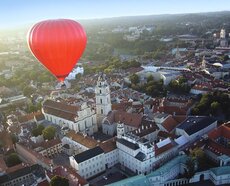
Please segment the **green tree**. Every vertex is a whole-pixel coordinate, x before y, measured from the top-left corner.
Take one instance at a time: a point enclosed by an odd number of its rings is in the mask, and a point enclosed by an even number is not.
[[[195,172],[195,163],[193,159],[191,158],[189,158],[186,162],[186,166],[187,168],[185,173],[185,177],[188,179],[192,178],[194,176]]]
[[[50,182],[50,186],[69,186],[69,180],[63,177],[59,176],[57,176],[57,175],[53,177]]]
[[[129,76],[131,83],[135,85],[139,83],[140,79],[139,81],[139,76],[136,74],[132,74],[131,76],[130,74],[130,78]]]
[[[28,86],[27,86],[25,87],[24,87],[23,91],[23,95],[27,96],[28,98],[33,92],[34,94],[34,89],[32,87]]]
[[[55,127],[51,126],[46,127],[42,132],[43,136],[43,137],[46,141],[46,139],[49,140],[53,139],[56,133],[56,131]]]
[[[37,127],[32,130],[32,135],[36,137],[42,134],[42,131],[46,128],[41,124],[40,123]]]
[[[12,153],[7,157],[6,162],[8,167],[11,167],[20,163],[21,163],[21,161],[16,153]]]
[[[221,104],[219,102],[215,101],[211,103],[211,112],[212,114],[216,114],[221,107]]]
[[[152,75],[149,75],[147,78],[147,82],[154,81],[154,79]]]
[[[198,167],[199,169],[203,169],[205,165],[206,159],[206,157],[204,151],[200,148],[197,148],[193,149],[190,153],[190,157],[191,155],[192,159],[196,160],[198,163]]]

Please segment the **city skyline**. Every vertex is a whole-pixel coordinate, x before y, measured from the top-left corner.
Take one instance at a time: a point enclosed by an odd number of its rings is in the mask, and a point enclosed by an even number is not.
[[[122,0],[112,1],[108,2],[104,0],[95,1],[91,0],[81,1],[83,0],[77,1],[71,0],[67,1],[57,0],[52,0],[46,1],[42,0],[38,1],[12,0],[7,1],[0,1],[0,23],[1,21],[0,28],[8,28],[18,26],[22,26],[26,24],[30,24],[41,20],[50,19],[67,18],[79,20],[86,19],[96,19],[114,17],[133,16],[148,15],[171,14],[194,13],[208,12],[223,11],[229,11],[226,7],[230,7],[230,1],[224,0],[216,1],[214,0],[192,1],[172,0],[158,1],[159,2],[147,0],[141,1],[136,0],[132,0],[120,1]]]

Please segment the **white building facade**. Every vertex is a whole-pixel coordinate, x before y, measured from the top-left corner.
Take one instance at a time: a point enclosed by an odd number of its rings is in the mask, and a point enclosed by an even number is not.
[[[69,158],[71,167],[75,169],[79,175],[86,179],[87,179],[96,175],[104,171],[105,171],[105,157],[104,152],[99,146],[92,149],[86,151],[74,156],[72,156]]]
[[[127,133],[119,139],[117,139],[117,147],[119,150],[119,161],[121,165],[126,167],[130,169],[134,172],[138,174],[148,174],[158,166],[162,165],[165,162],[174,157],[177,153],[177,146],[175,145],[171,145],[171,140],[167,139],[158,144],[153,144],[149,142],[150,141],[144,138],[141,138],[130,133]]]
[[[80,106],[76,106],[65,104],[67,103],[62,103],[51,100],[46,100],[43,104],[42,112],[43,112],[45,119],[51,122],[60,126],[60,127],[64,127],[66,126],[72,130],[79,132],[85,133],[91,135],[95,132],[97,131],[97,127],[96,116],[95,110],[85,102],[83,102]]]

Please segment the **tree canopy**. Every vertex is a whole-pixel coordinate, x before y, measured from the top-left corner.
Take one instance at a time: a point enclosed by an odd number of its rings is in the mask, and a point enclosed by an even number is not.
[[[50,182],[50,186],[69,186],[69,180],[63,177],[59,176],[57,176],[57,175],[53,177]]]
[[[201,99],[200,100],[191,110],[192,115],[210,115],[218,116],[222,112],[226,120],[229,120],[230,118],[230,99],[228,95],[222,92],[218,91],[217,92],[209,93],[202,95]]]
[[[129,77],[132,84],[137,85],[138,84],[140,80],[139,81],[139,76],[136,74],[131,74],[133,75],[129,75],[131,76]]]
[[[185,94],[189,92],[190,91],[190,87],[187,83],[187,81],[183,76],[181,77],[177,80],[173,80],[169,83],[168,87],[170,91],[180,94]]]
[[[42,131],[43,137],[46,141],[46,139],[49,140],[53,139],[56,133],[56,128],[52,126],[49,126],[47,127]]]
[[[7,157],[6,162],[8,167],[14,166],[20,163],[21,163],[21,161],[16,153],[12,153]]]
[[[204,151],[200,148],[197,148],[193,149],[190,153],[190,157],[191,155],[192,159],[196,160],[198,164],[198,169],[203,169],[205,165],[206,159],[206,157]]]
[[[41,124],[40,123],[37,127],[32,130],[32,135],[36,137],[40,135],[42,135],[42,131],[46,128]]]
[[[195,173],[195,164],[193,159],[191,158],[190,158],[186,161],[186,165],[187,169],[185,173],[185,177],[189,179],[193,177]]]

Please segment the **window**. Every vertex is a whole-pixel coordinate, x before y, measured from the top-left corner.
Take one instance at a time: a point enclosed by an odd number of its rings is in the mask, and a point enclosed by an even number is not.
[[[102,92],[100,88],[100,90],[100,95]]]
[[[100,103],[102,104],[102,99],[100,99]]]
[[[101,114],[103,114],[103,109],[101,109]]]

